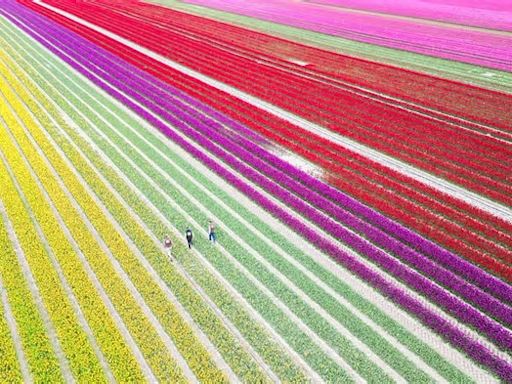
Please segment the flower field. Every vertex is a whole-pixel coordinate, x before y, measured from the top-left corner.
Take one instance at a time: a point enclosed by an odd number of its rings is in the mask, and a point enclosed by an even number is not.
[[[470,85],[443,68],[443,76],[389,64],[363,56],[350,56],[277,33],[243,25],[248,17],[268,19],[290,32],[294,26],[336,36],[324,15],[344,8],[470,26],[467,34],[484,35],[481,55],[470,53],[466,32],[436,40],[430,26],[420,32],[440,49],[452,43],[440,58],[463,61],[465,66],[511,79],[506,21],[487,31],[502,15],[490,5],[480,22],[447,6],[438,19],[433,8],[399,2],[383,10],[369,1],[260,2],[257,9],[243,2],[197,0],[159,5],[140,1],[0,0],[0,382],[141,382],[268,383],[422,382],[487,383],[512,381],[512,93],[483,80]],[[208,242],[208,220],[216,223],[218,243]],[[354,17],[350,22],[378,29],[380,24]],[[195,233],[191,250],[187,247],[184,234],[188,227]],[[173,242],[171,259],[161,241],[168,234]],[[407,50],[408,42],[398,37],[390,48]],[[216,8],[241,22],[225,23]],[[471,10],[471,1],[459,1]]]

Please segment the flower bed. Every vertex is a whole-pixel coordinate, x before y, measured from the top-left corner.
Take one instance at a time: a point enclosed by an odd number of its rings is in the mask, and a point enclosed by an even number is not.
[[[20,365],[15,348],[13,338],[7,322],[6,308],[3,301],[3,297],[8,297],[3,286],[0,286],[0,294],[2,297],[2,301],[0,301],[0,355],[2,358],[0,361],[0,380],[3,382],[22,382],[23,378],[22,377]],[[6,240],[4,235],[4,239],[0,239],[0,249],[3,252],[12,252],[11,245]],[[1,220],[0,221],[0,231],[5,229]],[[2,232],[0,236],[4,234],[6,232]]]

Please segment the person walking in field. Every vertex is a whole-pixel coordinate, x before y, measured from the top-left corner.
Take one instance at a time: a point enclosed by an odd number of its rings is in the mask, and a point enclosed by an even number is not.
[[[173,260],[172,251],[172,242],[169,236],[170,235],[166,235],[163,242],[164,246],[164,248],[166,251],[167,256],[168,256],[171,261]]]
[[[208,226],[208,231],[209,241],[213,243],[214,245],[216,242],[216,237],[215,228],[215,224],[210,220],[209,219]]]
[[[189,228],[188,227],[185,233],[188,246],[189,249],[191,249],[191,247],[193,239],[193,234],[191,229]]]

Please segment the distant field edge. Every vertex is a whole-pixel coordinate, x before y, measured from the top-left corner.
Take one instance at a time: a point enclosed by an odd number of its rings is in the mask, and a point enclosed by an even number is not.
[[[393,49],[355,41],[267,21],[196,5],[189,4],[175,0],[142,0],[141,2],[156,4],[179,11],[220,21],[281,37],[297,42],[317,47],[352,57],[373,61],[456,81],[503,92],[512,93],[512,73],[474,65]]]

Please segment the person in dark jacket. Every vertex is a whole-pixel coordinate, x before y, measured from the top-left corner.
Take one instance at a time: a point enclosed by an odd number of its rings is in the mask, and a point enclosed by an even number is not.
[[[189,228],[188,227],[185,233],[187,242],[189,249],[191,249],[191,247],[193,239],[193,234],[191,229]]]

